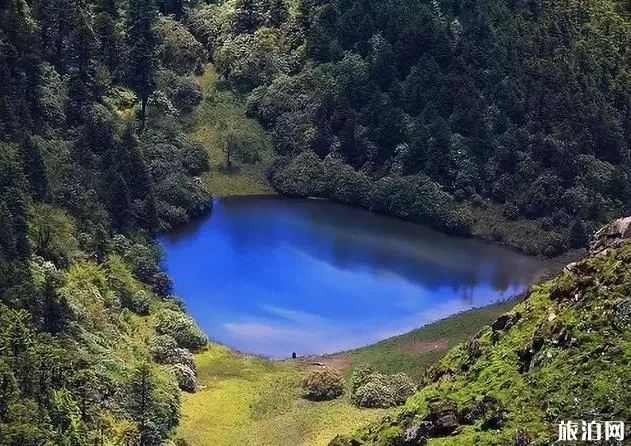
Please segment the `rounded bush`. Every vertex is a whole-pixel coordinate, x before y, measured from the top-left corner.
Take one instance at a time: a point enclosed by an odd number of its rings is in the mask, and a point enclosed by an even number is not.
[[[150,296],[144,290],[140,290],[131,295],[128,303],[129,305],[129,309],[136,313],[140,315],[149,315],[150,300]]]
[[[361,386],[356,390],[353,399],[354,403],[359,407],[374,408],[383,408],[392,407],[396,405],[393,391],[386,384],[383,379],[373,379]],[[375,377],[376,374],[372,376]]]
[[[340,373],[327,367],[324,367],[313,371],[302,380],[302,388],[305,393],[305,398],[316,401],[332,400],[342,395],[344,391],[344,383],[343,378]]]
[[[356,405],[360,407],[377,408],[384,408],[402,405],[414,392],[416,388],[410,377],[402,373],[391,375],[385,375],[377,373],[369,373],[370,368],[364,368],[354,372],[351,379],[352,389],[351,401]]]
[[[409,397],[416,391],[416,387],[412,380],[408,375],[402,373],[398,373],[388,377],[389,385],[392,391],[394,401],[396,405],[400,405],[404,404]]]
[[[173,367],[173,371],[177,380],[180,389],[189,392],[195,392],[196,388],[196,373],[187,366],[182,364],[175,364]]]
[[[354,394],[357,389],[368,382],[370,378],[375,372],[371,366],[363,364],[359,366],[352,372],[351,379],[351,392]]]
[[[156,331],[160,334],[166,334],[171,336],[177,343],[181,347],[193,350],[199,349],[203,347],[207,344],[207,337],[190,317],[181,312],[169,309],[162,309],[156,315]]]

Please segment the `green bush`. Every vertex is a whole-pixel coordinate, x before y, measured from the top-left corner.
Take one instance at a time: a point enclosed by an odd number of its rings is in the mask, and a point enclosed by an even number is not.
[[[359,366],[352,372],[350,380],[351,380],[351,394],[354,394],[358,388],[366,384],[370,380],[370,376],[374,374],[375,372],[371,366],[363,364]]]
[[[161,364],[169,364],[173,365],[177,364],[181,364],[186,366],[196,374],[197,370],[196,364],[192,355],[187,349],[178,347],[177,341],[171,335],[159,335],[150,341],[150,351],[155,361]]]
[[[179,389],[189,392],[195,392],[197,387],[196,380],[196,373],[191,369],[187,366],[183,364],[178,363],[173,365],[172,369],[178,383]]]
[[[161,17],[155,26],[155,30],[161,42],[159,49],[160,58],[165,66],[181,75],[193,73],[201,73],[203,70],[203,65],[207,59],[207,55],[204,48],[187,29],[178,22],[168,17]]]
[[[340,373],[333,369],[327,367],[323,367],[309,373],[303,380],[301,386],[304,392],[305,398],[316,401],[332,400],[342,395],[344,391],[344,380]]]
[[[353,396],[353,403],[359,407],[372,408],[386,408],[395,406],[394,394],[384,381],[381,379],[377,379],[377,376],[382,377],[382,375],[375,374],[372,379],[365,384],[359,387],[355,392]]]
[[[163,309],[155,314],[155,325],[157,333],[170,335],[177,343],[181,347],[193,350],[197,350],[203,347],[207,344],[207,337],[191,318],[185,314],[181,312],[169,309]]]
[[[323,174],[323,167],[322,162],[315,153],[308,151],[302,153],[296,157],[286,166],[274,172],[271,179],[274,187],[284,194],[291,196],[322,196],[326,186],[322,180]]]
[[[362,367],[353,372],[351,379],[351,401],[359,407],[382,408],[392,407],[404,404],[408,397],[409,397],[415,392],[415,386],[410,377],[402,373],[391,375],[386,375],[372,372],[370,368],[366,367]]]

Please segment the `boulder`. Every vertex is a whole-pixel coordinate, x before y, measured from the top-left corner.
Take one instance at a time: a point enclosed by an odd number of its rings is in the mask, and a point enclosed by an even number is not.
[[[521,317],[521,313],[518,312],[513,314],[511,313],[504,314],[502,315],[492,323],[492,329],[496,331],[500,330],[505,331],[509,329],[513,325],[519,321]]]
[[[422,421],[411,424],[396,441],[397,446],[422,446],[426,445],[428,440],[431,423]]]
[[[614,221],[608,224],[596,232],[589,246],[589,252],[593,255],[603,252],[620,245],[625,240],[631,237],[631,217],[626,217]]]
[[[451,401],[435,404],[431,404],[429,408],[429,412],[423,420],[430,423],[427,425],[430,437],[439,437],[448,436],[454,433],[458,429],[459,425],[457,414],[457,405]]]

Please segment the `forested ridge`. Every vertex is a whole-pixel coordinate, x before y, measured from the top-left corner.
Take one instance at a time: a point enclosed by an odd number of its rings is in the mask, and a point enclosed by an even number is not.
[[[207,168],[206,150],[186,138],[184,131],[186,116],[200,99],[200,92],[191,77],[203,61],[203,49],[175,20],[162,16],[152,0],[124,2],[113,0],[7,0],[0,4],[0,445],[162,445],[179,422],[180,390],[195,391],[196,367],[191,353],[206,346],[206,336],[183,311],[182,303],[172,295],[172,282],[161,267],[161,253],[152,236],[159,230],[169,230],[208,210],[211,195],[196,176]],[[171,38],[200,52],[198,58],[170,54]]]
[[[473,235],[502,242],[530,253],[554,255],[569,248],[582,246],[597,226],[630,210],[629,149],[631,138],[631,48],[630,6],[628,1],[471,0],[349,1],[299,0],[286,5],[281,1],[238,0],[192,12],[188,21],[191,32],[204,43],[217,67],[232,87],[246,95],[250,112],[273,133],[280,158],[271,173],[271,182],[282,194],[318,196],[429,224],[449,232]]]

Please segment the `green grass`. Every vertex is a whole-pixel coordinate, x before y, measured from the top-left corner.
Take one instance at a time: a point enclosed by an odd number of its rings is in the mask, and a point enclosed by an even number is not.
[[[631,285],[631,241],[620,248],[583,260],[569,272],[564,273],[535,287],[525,300],[513,308],[513,324],[502,330],[484,329],[467,343],[454,348],[432,368],[422,389],[409,399],[403,411],[393,419],[360,431],[354,444],[392,446],[399,444],[407,429],[435,416],[444,407],[464,414],[485,396],[495,398],[496,406],[487,413],[478,413],[469,424],[461,422],[454,434],[440,438],[430,438],[428,444],[434,446],[514,444],[517,431],[533,445],[552,444],[556,438],[558,422],[562,420],[628,420],[631,415],[631,389],[628,385],[628,378],[631,374],[631,338],[625,310]],[[485,426],[485,420],[494,419],[492,427]],[[347,439],[337,443],[344,446],[352,443]]]
[[[448,349],[468,339],[476,333],[484,326],[493,322],[498,316],[509,311],[517,302],[513,300],[496,303],[482,308],[472,309],[422,327],[400,336],[395,337],[349,352],[350,358],[349,370],[360,364],[369,364],[378,371],[385,373],[404,372],[415,378],[420,377],[427,368],[444,356]]]
[[[257,121],[247,117],[245,107],[241,99],[229,90],[220,87],[216,71],[212,65],[207,65],[204,74],[196,78],[196,82],[202,87],[203,101],[194,112],[192,128],[189,135],[192,139],[204,145],[209,155],[210,169],[203,177],[204,182],[214,196],[273,194],[274,193],[265,176],[265,171],[273,156],[273,146],[269,136]],[[230,167],[226,167],[226,157],[222,149],[226,140],[231,135],[256,148],[260,156],[260,161],[251,164],[234,161]]]
[[[368,422],[379,420],[386,411],[357,409],[343,398],[332,401],[315,403],[300,398],[300,383],[302,371],[297,362],[285,361],[275,361],[239,354],[219,345],[213,345],[205,352],[196,356],[199,370],[198,383],[203,388],[194,394],[184,394],[182,401],[182,421],[177,433],[192,445],[234,446],[257,445],[278,445],[305,446],[326,444],[337,432],[349,433]]]
[[[196,356],[199,371],[198,382],[202,388],[196,394],[184,394],[182,401],[182,420],[177,435],[186,439],[191,445],[236,446],[248,445],[265,446],[325,446],[337,433],[346,434],[351,433],[367,423],[379,421],[384,415],[393,411],[355,408],[345,397],[329,402],[311,402],[301,398],[300,381],[313,362],[322,362],[342,370],[347,377],[358,364],[368,363],[380,371],[391,373],[402,371],[417,377],[429,366],[444,356],[449,348],[467,339],[517,303],[512,300],[461,313],[425,326],[408,333],[357,350],[326,356],[277,361],[241,354],[219,345],[213,345],[206,351]]]

